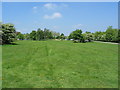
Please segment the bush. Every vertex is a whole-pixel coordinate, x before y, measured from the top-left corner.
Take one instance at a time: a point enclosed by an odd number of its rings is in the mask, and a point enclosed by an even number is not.
[[[73,40],[73,43],[79,43],[81,41],[77,40]]]

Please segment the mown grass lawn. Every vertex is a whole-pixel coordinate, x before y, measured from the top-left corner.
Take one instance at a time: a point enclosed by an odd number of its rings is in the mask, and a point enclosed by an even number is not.
[[[92,42],[90,43],[73,43],[70,41],[56,41],[50,40],[52,41],[19,41],[15,42],[19,45],[3,45],[2,48],[2,53],[3,51],[2,58],[2,65],[3,69],[2,70],[3,88],[114,88],[118,86],[118,56],[118,45],[99,43]]]

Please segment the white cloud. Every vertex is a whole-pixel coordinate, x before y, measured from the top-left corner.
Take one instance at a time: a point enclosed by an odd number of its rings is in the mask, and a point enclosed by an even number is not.
[[[35,6],[34,5],[33,9],[37,9],[39,7]]]
[[[44,18],[47,19],[52,19],[61,18],[62,16],[62,14],[58,12],[55,12],[57,13],[53,13],[52,15],[45,15]]]
[[[50,10],[61,9],[59,8],[64,8],[68,7],[68,5],[63,3],[61,4],[48,3],[43,5],[45,6],[44,7]]]
[[[21,30],[18,29],[15,31],[19,32],[23,32]]]
[[[48,3],[44,5],[45,8],[50,9],[54,9],[58,6],[57,5],[52,3]]]

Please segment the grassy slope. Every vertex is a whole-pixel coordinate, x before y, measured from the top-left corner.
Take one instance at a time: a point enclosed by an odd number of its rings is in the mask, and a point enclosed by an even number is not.
[[[13,88],[17,87],[18,88],[66,88],[102,88],[102,87],[106,88],[117,87],[117,68],[118,58],[117,45],[106,44],[102,43],[73,43],[70,41],[17,41],[18,45],[7,45],[3,46],[3,87],[8,87]]]

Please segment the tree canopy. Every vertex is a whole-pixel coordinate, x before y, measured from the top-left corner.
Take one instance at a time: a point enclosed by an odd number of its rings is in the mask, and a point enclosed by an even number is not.
[[[74,31],[69,35],[69,39],[78,40],[80,42],[84,42],[85,39],[84,38],[82,34],[82,30],[78,29]]]

